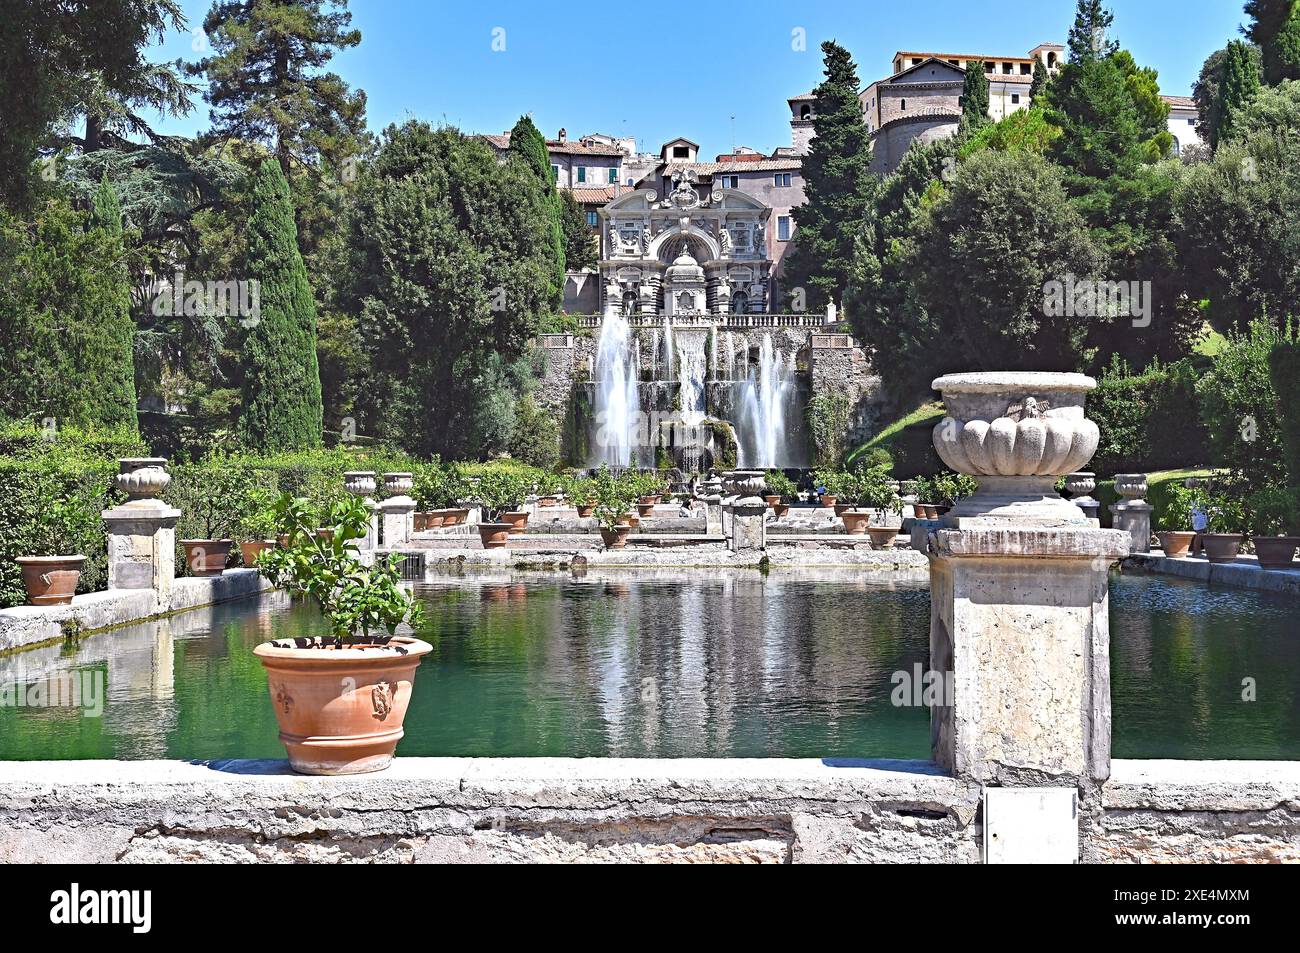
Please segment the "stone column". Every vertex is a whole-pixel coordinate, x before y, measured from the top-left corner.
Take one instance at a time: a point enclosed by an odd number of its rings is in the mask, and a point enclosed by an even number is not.
[[[1147,474],[1117,474],[1115,478],[1116,491],[1122,501],[1111,506],[1114,528],[1129,533],[1132,539],[1132,553],[1149,553],[1150,547],[1152,506],[1143,499],[1147,488]]]
[[[932,587],[931,670],[944,676],[944,698],[930,710],[934,760],[960,778],[1000,786],[1069,785],[1092,789],[1109,775],[1110,727],[1108,599],[1108,566],[1129,551],[1127,534],[1102,528],[1054,491],[1056,478],[1081,469],[1096,450],[1099,431],[1084,415],[1084,397],[1096,383],[1083,375],[1015,372],[948,375],[933,382],[945,399],[948,415],[934,430],[934,445],[949,467],[978,478],[980,489],[949,512],[928,538]]]
[[[760,552],[766,549],[766,504],[760,495],[764,487],[764,474],[760,471],[737,471],[735,475],[735,485],[739,494],[731,504],[728,538],[728,548],[733,552]]]
[[[413,530],[413,514],[416,507],[415,501],[407,494],[413,484],[413,475],[407,472],[384,473],[384,486],[390,496],[379,504],[383,529],[383,545],[387,550],[409,543]]]
[[[164,458],[130,458],[120,460],[116,484],[128,497],[128,502],[101,512],[107,529],[108,589],[153,589],[156,597],[156,611],[166,611],[170,606],[176,559],[175,526],[181,512],[158,498],[171,481]]]
[[[376,513],[377,505],[371,496],[376,491],[376,474],[372,471],[348,471],[343,474],[345,489],[353,495],[361,498],[370,513],[369,528],[366,538],[360,541],[359,550],[368,551],[379,547],[379,518]]]

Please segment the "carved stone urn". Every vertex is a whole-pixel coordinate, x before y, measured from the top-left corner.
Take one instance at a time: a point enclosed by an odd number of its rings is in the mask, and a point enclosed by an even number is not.
[[[348,471],[343,474],[345,489],[354,496],[364,499],[368,498],[376,491],[376,474],[372,471]]]
[[[116,478],[116,486],[129,497],[126,506],[139,507],[155,507],[161,505],[159,498],[172,480],[166,469],[167,460],[163,458],[125,458],[119,460],[119,473]]]
[[[1098,427],[1084,416],[1085,395],[1097,385],[1093,379],[1080,374],[1043,372],[975,372],[943,376],[931,385],[943,395],[948,415],[933,429],[933,443],[941,459],[953,470],[977,478],[979,489],[944,516],[946,525],[958,528],[1015,524],[1031,526],[1098,525],[1077,506],[1059,496],[1054,487],[1057,479],[1082,469],[1095,452],[1099,441]]]
[[[1148,478],[1146,473],[1132,473],[1128,474],[1115,474],[1115,487],[1117,495],[1121,497],[1123,503],[1143,502],[1148,489]]]
[[[1070,502],[1083,510],[1088,517],[1095,518],[1099,512],[1100,503],[1090,495],[1096,488],[1095,472],[1077,472],[1066,475],[1065,484],[1066,489],[1071,495]]]
[[[384,474],[384,486],[387,493],[393,497],[404,496],[413,488],[413,474],[409,472],[392,472]]]

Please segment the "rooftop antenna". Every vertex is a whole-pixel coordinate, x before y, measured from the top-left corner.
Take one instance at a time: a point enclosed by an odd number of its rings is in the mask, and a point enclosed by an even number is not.
[[[734,155],[736,151],[735,130],[735,116],[734,114],[730,116],[731,126],[731,153]]]

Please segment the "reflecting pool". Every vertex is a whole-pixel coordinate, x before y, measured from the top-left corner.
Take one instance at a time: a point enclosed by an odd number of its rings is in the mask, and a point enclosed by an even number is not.
[[[837,757],[928,758],[928,710],[893,705],[894,673],[915,671],[928,657],[929,589],[922,583],[863,580],[847,574],[716,572],[445,577],[416,587],[428,613],[420,635],[435,647],[420,667],[399,753],[412,756]],[[261,667],[249,650],[259,641],[319,631],[314,610],[271,595],[88,637],[78,643],[0,656],[0,759],[283,757]],[[1176,579],[1112,576],[1112,671],[1116,757],[1300,758],[1300,652],[1295,599],[1241,590],[1210,589]],[[1243,700],[1243,679],[1254,679],[1255,701]]]

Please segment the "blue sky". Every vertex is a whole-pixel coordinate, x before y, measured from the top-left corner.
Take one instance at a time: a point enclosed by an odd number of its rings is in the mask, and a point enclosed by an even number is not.
[[[972,54],[1023,55],[1040,41],[1064,42],[1073,17],[1074,0],[1037,0],[1015,4],[970,0],[929,0],[928,4],[866,0],[839,2],[753,0],[723,4],[633,4],[594,0],[553,4],[527,0],[498,0],[454,3],[441,0],[352,0],[353,25],[362,31],[361,46],[337,55],[331,66],[353,86],[367,91],[369,127],[376,130],[411,117],[453,124],[468,132],[501,132],[527,112],[549,138],[563,125],[572,137],[595,131],[636,136],[643,151],[681,134],[700,143],[702,158],[730,150],[734,142],[767,152],[790,143],[786,98],[814,87],[821,77],[820,42],[835,38],[852,52],[864,82],[887,76],[894,51],[906,49]],[[1205,57],[1236,36],[1243,19],[1240,0],[1112,0],[1116,37],[1144,64],[1158,68],[1163,93],[1187,95]],[[176,34],[155,52],[155,59],[198,59],[191,34]],[[191,134],[207,126],[206,108],[202,102],[191,117],[158,123],[163,132]],[[200,27],[210,0],[182,0],[191,29]],[[795,50],[795,30],[803,29],[807,49]],[[624,17],[607,11],[636,11]]]

